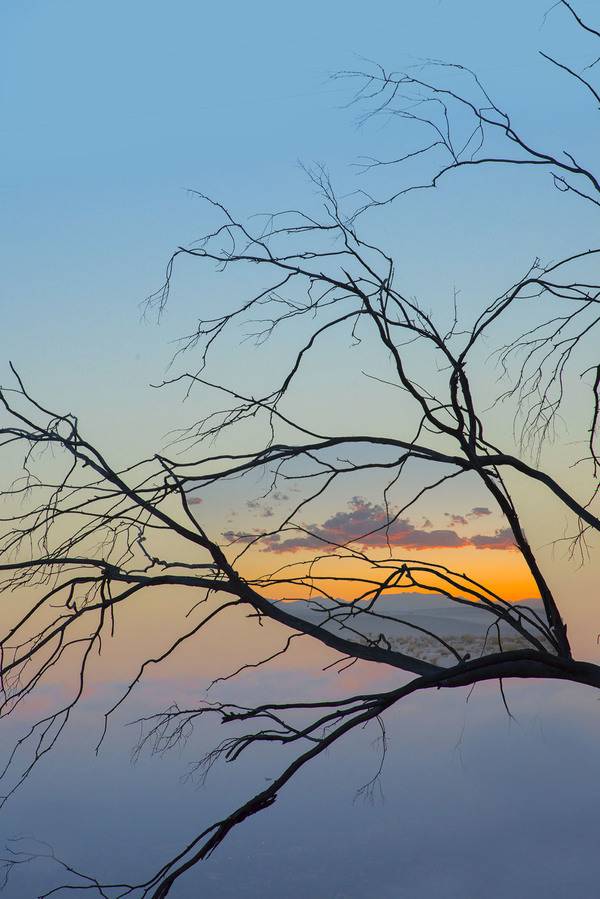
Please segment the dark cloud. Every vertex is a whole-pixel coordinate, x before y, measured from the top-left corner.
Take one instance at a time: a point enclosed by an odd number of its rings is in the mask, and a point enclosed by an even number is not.
[[[283,540],[279,539],[275,539],[276,535],[265,539],[265,550],[279,553],[288,552],[295,552],[307,549],[318,549],[322,550],[327,547],[328,541],[320,539],[316,536],[308,535],[301,535]]]
[[[479,549],[514,549],[514,540],[510,530],[499,530],[491,535],[480,534],[473,537],[467,537],[459,534],[453,529],[433,529],[429,521],[421,528],[416,527],[409,519],[401,518],[389,522],[388,514],[382,505],[372,503],[355,495],[349,503],[347,510],[337,512],[320,524],[307,525],[304,531],[288,537],[278,533],[264,536],[261,540],[262,550],[278,553],[292,553],[309,550],[325,550],[329,547],[354,543],[366,549],[391,546],[414,550],[474,546]],[[229,530],[222,535],[230,542],[248,543],[256,539],[261,534]],[[453,524],[469,524],[464,516],[446,513]]]
[[[188,505],[194,505],[199,504],[203,502],[203,500],[201,497],[192,495],[192,496],[188,495],[187,497],[187,501]]]
[[[265,506],[263,500],[257,499],[255,500],[248,500],[245,504],[248,510],[255,512],[265,518],[273,517],[274,513],[271,506]]]
[[[474,507],[471,511],[467,513],[467,518],[479,518],[491,515],[492,513],[490,509],[486,507]]]
[[[500,550],[515,549],[514,536],[509,528],[496,530],[495,535],[476,535],[471,538],[470,542],[478,549],[496,549]]]
[[[388,543],[410,549],[449,547],[459,547],[469,544],[467,540],[449,529],[424,530],[417,528],[407,519],[398,519],[388,524],[388,516],[383,506],[371,503],[360,497],[353,497],[349,504],[348,510],[337,512],[320,525],[314,524],[307,526],[306,530],[310,532],[285,539],[268,539],[266,548],[278,553],[299,551],[309,549],[322,549],[329,545],[343,545],[347,543],[356,543],[364,547],[385,547]],[[239,535],[236,539],[244,539],[244,535]]]
[[[255,533],[238,532],[230,530],[223,533],[223,537],[230,543],[250,543],[259,535]]]
[[[466,517],[462,515],[450,513],[445,513],[446,516],[450,518],[450,523],[453,525],[467,525],[468,521]]]

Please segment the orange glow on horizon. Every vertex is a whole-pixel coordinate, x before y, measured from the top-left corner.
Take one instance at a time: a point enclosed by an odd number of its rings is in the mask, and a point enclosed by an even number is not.
[[[263,578],[262,591],[271,598],[316,598],[324,593],[341,600],[351,600],[374,588],[365,580],[383,580],[390,571],[373,569],[367,562],[354,558],[328,558],[311,565],[306,558],[298,559],[290,554],[277,559],[272,568],[265,565],[267,554],[255,553],[242,569],[242,573],[250,579]],[[511,602],[540,597],[534,579],[518,550],[480,550],[473,547],[456,549],[430,550],[413,553],[405,558],[413,565],[443,565],[456,575],[451,580],[467,589],[469,583],[462,578],[470,578],[501,598]],[[423,587],[415,586],[406,579],[384,591],[389,594],[405,592],[431,594],[440,593],[444,587],[459,596],[462,590],[421,571],[419,575]],[[289,578],[293,583],[268,583],[268,572],[281,579]],[[303,584],[293,584],[294,578],[303,579]],[[311,578],[305,575],[310,571],[313,577],[311,590]],[[385,564],[387,559],[383,556],[378,560]]]

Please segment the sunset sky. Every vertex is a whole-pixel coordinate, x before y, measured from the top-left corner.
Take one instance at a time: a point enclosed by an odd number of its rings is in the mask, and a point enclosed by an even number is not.
[[[14,388],[11,361],[36,399],[55,412],[76,414],[81,431],[117,469],[145,460],[155,473],[159,451],[179,461],[212,457],[185,488],[192,513],[240,571],[271,599],[357,598],[408,561],[423,581],[415,585],[402,572],[387,590],[423,613],[421,593],[436,593],[449,570],[459,596],[474,580],[509,602],[538,599],[538,590],[493,496],[473,474],[413,457],[394,480],[398,448],[345,443],[283,464],[274,480],[273,464],[199,488],[198,476],[240,454],[263,451],[271,435],[260,414],[198,446],[181,431],[227,404],[218,387],[261,398],[281,382],[320,318],[286,320],[263,342],[259,312],[238,321],[212,351],[204,374],[213,386],[163,383],[202,366],[197,350],[176,354],[199,321],[232,309],[263,287],[263,265],[217,268],[192,257],[179,258],[163,314],[145,301],[162,285],[169,256],[219,226],[219,212],[198,197],[209,194],[258,231],[276,209],[322,212],[322,200],[307,172],[327,171],[345,213],[369,192],[386,195],[427,170],[419,155],[406,170],[387,165],[365,170],[374,158],[390,163],[415,149],[402,116],[363,116],[367,108],[352,102],[358,82],[337,73],[369,69],[422,72],[425,61],[459,63],[475,71],[498,105],[535,145],[597,167],[600,138],[597,103],[537,51],[552,53],[579,70],[598,61],[598,47],[553,0],[406,0],[207,3],[197,0],[2,0],[0,6],[0,251],[2,259],[0,385]],[[439,636],[450,621],[458,650],[439,664],[462,664],[458,689],[430,689],[411,696],[367,721],[300,770],[272,807],[234,831],[217,853],[178,882],[172,898],[369,899],[595,896],[600,869],[597,847],[597,695],[582,683],[532,679],[529,654],[524,674],[465,686],[462,672],[474,664],[459,620],[438,616]],[[309,742],[252,745],[239,765],[217,764],[201,791],[198,760],[247,721],[219,723],[212,702],[298,704],[293,721],[302,721],[309,703],[363,702],[363,693],[393,690],[422,668],[387,664],[406,644],[405,621],[387,635],[359,634],[348,654],[272,620],[257,606],[233,602],[204,629],[199,623],[217,609],[225,593],[161,582],[112,607],[110,627],[103,589],[125,584],[102,565],[95,607],[104,639],[87,644],[76,589],[64,608],[53,596],[24,622],[36,632],[74,613],[66,650],[47,671],[40,637],[40,682],[27,666],[6,678],[5,657],[21,648],[2,643],[4,712],[22,688],[24,700],[1,718],[0,765],[12,758],[1,793],[21,776],[34,742],[20,742],[30,725],[79,697],[56,746],[32,770],[0,816],[0,847],[18,833],[50,841],[61,858],[103,878],[141,878],[275,778]],[[448,332],[458,308],[457,340],[472,326],[480,311],[522,277],[536,259],[549,263],[592,246],[597,239],[600,208],[558,189],[543,167],[476,166],[442,178],[435,190],[415,191],[359,218],[362,238],[394,257],[394,284]],[[421,414],[390,379],[390,358],[365,325],[346,321],[312,345],[282,404],[307,431],[278,422],[272,442],[310,434],[412,439]],[[597,326],[568,375],[555,433],[538,458],[535,446],[520,446],[519,401],[495,402],[505,388],[497,349],[535,323],[536,306],[523,301],[486,335],[466,366],[489,441],[545,469],[585,504],[596,482],[579,460],[589,450],[591,359],[597,364]],[[575,657],[599,662],[600,580],[597,537],[571,551],[576,522],[546,488],[512,471],[505,477],[527,536],[565,618]],[[209,553],[170,529],[136,532],[120,563],[137,571],[182,572],[169,562],[205,564]],[[135,752],[155,713],[175,706],[208,710],[170,753],[160,741]],[[421,341],[401,348],[413,379],[433,394],[449,380],[445,361]],[[38,896],[57,874],[46,858],[16,871],[14,895]],[[21,590],[2,592],[3,624],[24,615],[47,586],[32,577]],[[61,477],[67,455],[45,451],[27,458],[42,476]],[[0,493],[22,473],[10,438],[0,461]],[[452,453],[457,445],[424,427],[418,440]],[[577,10],[600,29],[598,0],[578,0]],[[330,464],[360,469],[337,477],[321,492]],[[382,793],[359,800],[362,784],[376,782],[380,764]],[[89,666],[80,698],[80,655],[90,645]],[[275,607],[318,615],[314,606],[295,601]],[[2,498],[1,518],[7,518],[20,496]],[[108,708],[115,708],[99,755],[97,748]],[[492,624],[477,631],[485,654]],[[515,620],[540,608],[510,608]],[[371,661],[387,642],[385,665]],[[363,638],[367,661],[352,657]],[[60,517],[55,531],[62,539],[69,525]],[[486,618],[482,604],[466,613]]]
[[[358,111],[347,107],[352,85],[328,79],[332,73],[378,61],[390,68],[417,64],[424,58],[456,60],[475,69],[498,100],[549,146],[570,131],[580,154],[591,151],[593,138],[581,125],[582,97],[535,52],[559,43],[564,57],[589,50],[558,9],[544,19],[547,3],[493,5],[435,0],[367,13],[363,3],[304,4],[301,13],[274,3],[222,7],[181,1],[172,8],[158,2],[88,4],[25,2],[5,3],[2,13],[3,124],[2,221],[5,365],[10,357],[33,390],[50,404],[76,412],[85,431],[118,461],[130,461],[163,445],[165,432],[188,422],[195,411],[176,388],[156,392],[148,386],[165,377],[176,339],[188,331],[201,311],[244,295],[244,272],[221,279],[211,271],[184,264],[177,275],[171,303],[159,327],[152,315],[142,320],[140,302],[160,284],[169,251],[206,231],[206,211],[186,190],[200,189],[224,201],[242,215],[317,202],[299,164],[325,163],[341,196],[362,186],[356,160],[371,155],[393,159],[403,142],[395,122],[357,123]],[[524,272],[536,255],[546,260],[586,245],[597,214],[552,189],[549,175],[514,172],[450,177],[438,191],[406,198],[386,216],[368,221],[368,236],[394,254],[405,290],[444,316],[456,288],[465,318]],[[494,581],[509,599],[522,599],[536,592],[499,515],[481,489],[469,483],[403,515],[389,536],[396,551],[416,553]],[[348,357],[343,340],[308,370],[296,406],[317,425],[326,418],[332,430],[356,427],[356,409],[365,432],[396,433],[395,411],[387,396],[360,375],[360,368],[379,365],[377,356]],[[381,520],[381,489],[356,481],[307,513],[300,523],[326,536],[360,536]],[[589,595],[593,580],[586,570],[578,574],[549,544],[564,534],[565,521],[542,491],[520,495],[531,540],[550,566],[555,583],[566,588],[579,577],[577,595]],[[284,337],[266,347],[245,346],[215,358],[212,379],[261,387],[267,373],[284,367],[294,340]],[[266,530],[265,506],[257,509],[252,491],[242,497],[227,494],[198,509],[226,540]],[[298,560],[299,538],[282,536],[269,544],[275,563]],[[574,392],[565,428],[581,427],[584,398]],[[492,424],[510,444],[511,414],[499,410]],[[482,367],[481,394],[494,387],[495,375]],[[255,573],[265,564],[265,551],[256,551],[250,564]],[[577,471],[566,476],[576,485]]]

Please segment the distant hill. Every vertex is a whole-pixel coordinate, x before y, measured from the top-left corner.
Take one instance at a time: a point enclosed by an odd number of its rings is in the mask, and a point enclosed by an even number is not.
[[[294,601],[294,614],[319,624],[350,639],[364,641],[377,640],[381,634],[394,648],[428,660],[443,663],[457,660],[436,638],[435,634],[451,644],[461,656],[469,655],[473,657],[504,649],[516,649],[528,645],[526,640],[506,622],[500,622],[500,635],[495,624],[496,616],[481,603],[465,605],[439,595],[427,595],[415,593],[385,594],[369,611],[367,602],[340,605],[330,600]],[[543,604],[538,598],[513,604],[522,613],[521,620],[525,629],[540,638],[539,632],[535,626],[536,614],[544,620]]]

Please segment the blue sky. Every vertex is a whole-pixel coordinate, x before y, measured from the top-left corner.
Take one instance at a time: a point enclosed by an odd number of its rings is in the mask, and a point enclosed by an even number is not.
[[[361,4],[308,2],[299,7],[274,3],[126,2],[82,3],[57,0],[51,3],[7,0],[0,11],[2,167],[0,173],[3,317],[5,356],[13,359],[33,384],[51,388],[71,406],[96,406],[89,424],[126,426],[135,408],[140,408],[140,444],[155,421],[160,432],[172,414],[172,401],[147,392],[144,386],[163,372],[170,351],[164,344],[187,328],[203,281],[195,274],[184,280],[163,329],[139,324],[139,302],[158,284],[169,249],[203,233],[204,212],[185,192],[190,187],[208,191],[246,214],[313,200],[297,162],[324,162],[342,191],[356,184],[356,171],[349,166],[362,153],[394,154],[400,140],[397,129],[376,124],[358,130],[355,111],[344,109],[350,87],[328,81],[330,72],[361,65],[360,56],[399,68],[426,56],[458,60],[477,69],[494,91],[541,136],[551,139],[580,111],[578,94],[535,55],[538,47],[553,48],[558,38],[565,57],[585,45],[559,9],[543,25],[544,2],[492,5],[466,0]],[[477,299],[479,288],[507,281],[543,246],[551,255],[555,239],[564,242],[563,222],[548,184],[487,179],[485,187],[476,179],[455,179],[438,195],[407,201],[384,231],[405,268],[408,286],[423,295],[432,290],[448,297],[455,284]],[[585,210],[575,229],[588,225]],[[435,245],[434,265],[428,248]],[[383,225],[373,221],[374,235]]]

